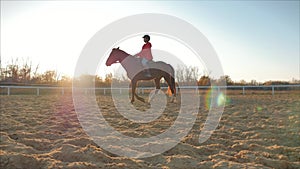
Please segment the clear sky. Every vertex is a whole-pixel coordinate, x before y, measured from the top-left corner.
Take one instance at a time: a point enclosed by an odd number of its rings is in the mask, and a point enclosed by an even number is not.
[[[2,67],[10,63],[12,58],[28,59],[32,61],[34,65],[40,64],[40,71],[56,69],[60,74],[72,75],[74,70],[77,59],[88,40],[99,30],[110,23],[126,16],[143,13],[159,13],[172,15],[187,21],[199,29],[209,40],[217,52],[225,74],[229,75],[234,81],[244,80],[249,81],[253,79],[258,81],[275,80],[289,80],[293,78],[300,79],[300,73],[299,24],[300,8],[299,1],[187,1],[156,1],[152,2],[120,1],[52,1],[1,1],[1,57]],[[126,51],[138,52],[143,42],[139,42],[127,47]]]

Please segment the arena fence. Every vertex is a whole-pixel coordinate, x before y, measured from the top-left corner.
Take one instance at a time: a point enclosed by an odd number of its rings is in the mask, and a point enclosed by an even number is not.
[[[67,93],[72,93],[72,90],[81,91],[85,94],[93,93],[100,94],[105,94],[103,95],[109,94],[113,92],[115,93],[116,92],[121,94],[131,89],[129,88],[111,88],[107,87],[97,88],[82,88],[76,87],[78,88],[64,87],[57,87],[35,86],[18,86],[0,85],[0,94],[3,95],[13,95],[32,94],[37,95],[37,96],[49,93],[49,91],[55,91],[55,93],[59,93],[63,95]],[[269,91],[274,95],[275,95],[275,91],[300,91],[300,84],[296,84],[298,85],[281,85],[259,86],[181,86],[176,90],[179,91],[182,89],[190,89],[190,90],[194,89],[195,91],[204,90],[214,89],[219,90],[223,89],[237,91],[237,90],[242,92],[239,92],[244,95],[246,94],[248,90],[251,91]],[[154,87],[138,87],[137,90],[139,94],[144,94],[145,92],[150,90],[150,91],[154,89]],[[163,90],[167,90],[167,87],[162,87]],[[24,91],[27,90],[26,92]]]

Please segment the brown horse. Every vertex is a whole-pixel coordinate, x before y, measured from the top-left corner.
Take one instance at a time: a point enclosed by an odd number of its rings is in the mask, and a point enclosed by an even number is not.
[[[161,78],[164,78],[168,85],[172,93],[171,102],[174,102],[176,98],[176,91],[174,75],[174,70],[172,66],[161,61],[148,63],[149,69],[151,75],[150,77],[145,75],[144,67],[142,66],[141,59],[134,57],[123,51],[118,48],[114,48],[110,54],[109,57],[106,62],[106,66],[109,66],[115,63],[119,63],[123,66],[127,73],[127,75],[131,81],[132,92],[132,96],[131,103],[133,103],[135,99],[134,96],[139,100],[143,102],[145,102],[145,100],[137,95],[135,92],[138,80],[155,80],[156,89],[160,89],[160,82]]]

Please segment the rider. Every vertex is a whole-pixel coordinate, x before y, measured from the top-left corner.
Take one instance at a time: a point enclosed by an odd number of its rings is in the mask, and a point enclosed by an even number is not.
[[[151,50],[152,44],[148,41],[150,41],[150,36],[148,35],[144,35],[143,38],[145,43],[142,47],[142,50],[134,56],[136,56],[142,58],[142,64],[144,67],[146,72],[146,76],[151,76],[150,73],[148,65],[149,60],[150,61],[152,61],[153,58]]]

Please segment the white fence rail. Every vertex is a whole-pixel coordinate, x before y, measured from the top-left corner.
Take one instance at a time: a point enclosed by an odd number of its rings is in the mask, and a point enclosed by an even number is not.
[[[290,89],[296,89],[300,90],[300,84],[296,84],[298,85],[280,85],[260,86],[209,86],[181,86],[177,89],[195,89],[196,91],[200,89],[207,89],[214,88],[218,90],[222,89],[233,90],[238,90],[238,89],[242,90],[242,92],[243,96],[246,92],[246,90],[252,89],[261,90],[271,90],[273,96],[275,93],[275,89],[277,90]],[[30,89],[35,90],[35,95],[40,95],[40,90],[43,89],[51,89],[60,90],[61,95],[64,95],[66,90],[70,90],[71,92],[72,88],[70,87],[56,87],[36,86],[11,86],[5,85],[1,86],[0,84],[1,95],[12,95],[11,90],[12,89]],[[128,90],[131,88],[111,88],[105,87],[107,88],[75,88],[83,91],[87,94],[91,91],[98,90],[102,90],[104,95],[108,93],[108,91],[118,91],[121,95],[124,90]],[[138,93],[140,93],[144,94],[145,90],[154,89],[154,87],[139,87],[141,88],[137,88]],[[167,87],[162,87],[162,89],[167,89]]]

